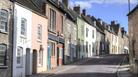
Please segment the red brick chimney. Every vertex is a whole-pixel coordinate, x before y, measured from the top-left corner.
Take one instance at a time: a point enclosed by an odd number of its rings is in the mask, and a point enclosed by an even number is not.
[[[72,9],[77,13],[80,14],[80,5],[76,6]]]

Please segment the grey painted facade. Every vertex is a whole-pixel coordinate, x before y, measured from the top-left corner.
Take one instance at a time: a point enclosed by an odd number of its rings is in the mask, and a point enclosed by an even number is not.
[[[73,21],[68,18],[65,19],[64,28],[64,33],[65,45],[64,43],[65,47],[64,45],[65,55],[65,63],[67,64],[72,62],[76,60],[77,56],[76,52],[77,54],[76,50],[77,42],[77,27],[74,21]]]

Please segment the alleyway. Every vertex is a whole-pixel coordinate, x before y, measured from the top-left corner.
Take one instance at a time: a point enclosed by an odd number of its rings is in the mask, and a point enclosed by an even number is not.
[[[49,77],[116,77],[117,74],[116,74],[118,70],[119,65],[123,60],[125,56],[123,55],[109,55],[107,56],[103,56],[95,58],[92,58],[85,62],[84,63],[76,64],[68,65],[70,66],[67,70],[63,70],[59,71]]]

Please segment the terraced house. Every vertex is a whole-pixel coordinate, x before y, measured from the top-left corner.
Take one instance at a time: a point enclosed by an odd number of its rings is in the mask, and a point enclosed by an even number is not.
[[[66,17],[67,16],[65,19],[64,30],[65,44],[64,48],[65,52],[64,50],[65,54],[64,53],[65,57],[64,56],[65,60],[66,65],[67,64],[75,61],[76,59],[77,61],[77,47],[76,49],[77,45],[77,30],[76,19],[71,12],[72,10],[73,12],[73,10],[69,8],[70,9],[67,9]]]
[[[13,45],[12,44],[13,40],[12,38],[13,28],[12,24],[13,24],[12,18],[13,20],[13,15],[12,10],[13,12],[13,6],[12,2],[11,2],[8,0],[0,0],[0,76],[3,77],[11,77],[12,75],[12,49]]]
[[[31,75],[35,73],[40,73],[38,72],[46,71],[47,70],[47,66],[46,62],[47,58],[46,56],[47,52],[47,18],[43,15],[45,15],[45,12],[42,10],[46,10],[42,8],[43,4],[41,1],[37,2],[39,1],[25,0],[16,0],[14,3],[14,29],[13,52],[14,56],[13,57],[13,70],[12,68],[13,73],[13,77],[24,77],[27,75]]]
[[[64,4],[67,4],[68,1],[64,0],[63,1],[61,0],[47,0],[46,3],[47,1],[46,8],[46,15],[48,18],[49,19],[48,24],[48,45],[47,49],[48,47],[47,62],[48,66],[48,70],[55,68],[58,66],[61,66],[64,62],[63,57],[64,57],[63,53],[64,55],[64,39],[63,28],[65,16],[63,15],[65,15]]]
[[[85,22],[83,23],[85,23],[84,28],[84,40],[85,44],[84,42],[85,48],[85,52],[84,50],[85,54],[84,52],[85,56],[86,57],[93,57],[91,56],[95,55],[96,50],[95,46],[96,42],[96,26],[95,26],[93,21],[92,20],[91,16],[90,15],[86,15],[86,11],[84,8],[82,12],[82,17]]]

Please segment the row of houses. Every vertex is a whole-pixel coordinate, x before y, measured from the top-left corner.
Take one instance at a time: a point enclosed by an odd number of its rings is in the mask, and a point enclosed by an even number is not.
[[[128,39],[127,34],[123,27],[122,28],[119,24],[114,21],[112,21],[110,25],[106,23],[100,19],[90,15],[86,15],[86,11],[85,9],[81,10],[80,6],[74,6],[73,9],[69,8],[68,4],[68,0],[0,0],[0,75],[3,77],[25,77],[26,75],[30,75],[47,71],[62,66],[62,65],[71,63],[78,60],[94,56],[104,55],[107,54],[116,54],[127,53],[128,51]]]

